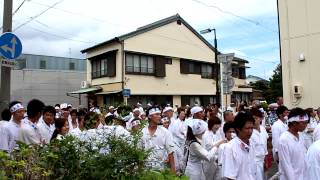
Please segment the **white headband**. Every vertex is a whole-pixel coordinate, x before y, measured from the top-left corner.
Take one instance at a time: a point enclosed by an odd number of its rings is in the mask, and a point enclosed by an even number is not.
[[[132,121],[132,126],[140,125],[141,124],[139,120],[134,120],[136,121]]]
[[[168,111],[173,111],[173,108],[171,107],[165,107],[164,111],[163,109],[163,113],[164,113]]]
[[[153,108],[149,110],[149,116],[155,114],[159,113],[160,115],[161,111],[157,108]]]
[[[162,118],[161,120],[163,124],[165,122],[170,122],[170,120],[169,119],[165,117],[166,118]]]
[[[306,115],[302,116],[295,116],[288,119],[288,122],[299,122],[308,121],[309,119],[310,118]]]
[[[20,109],[24,109],[23,105],[19,103],[16,104],[10,108],[10,112],[13,113]]]

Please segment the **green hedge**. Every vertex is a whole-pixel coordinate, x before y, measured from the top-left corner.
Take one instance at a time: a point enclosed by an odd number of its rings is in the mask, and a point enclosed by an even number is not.
[[[171,180],[178,179],[188,179],[185,177],[177,177],[168,170],[159,172],[150,170],[145,168],[145,161],[150,153],[138,147],[140,135],[138,134],[130,138],[130,140],[120,137],[116,137],[112,135],[106,136],[104,140],[97,143],[81,141],[71,136],[67,136],[64,140],[54,140],[51,144],[44,146],[32,145],[34,146],[28,146],[19,142],[19,150],[16,150],[9,155],[0,151],[0,179],[33,179],[37,180],[64,179],[69,180],[88,179],[92,180],[99,179],[107,179],[124,180],[128,179],[147,180],[156,180],[167,179]]]

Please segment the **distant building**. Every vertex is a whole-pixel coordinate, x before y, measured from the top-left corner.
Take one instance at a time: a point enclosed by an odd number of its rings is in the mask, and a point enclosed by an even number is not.
[[[133,32],[120,36],[83,50],[82,53],[86,53],[87,59],[87,79],[89,84],[97,89],[91,89],[96,94],[88,96],[91,100],[96,101],[99,106],[106,105],[113,105],[124,101],[122,94],[123,89],[131,89],[131,95],[128,100],[128,104],[132,105],[140,101],[144,106],[149,102],[162,104],[181,105],[207,104],[216,102],[216,84],[214,74],[219,69],[218,65],[214,63],[215,53],[214,47],[208,42],[194,29],[183,19],[178,14],[142,27]],[[233,75],[235,78],[235,87],[233,88],[234,96],[226,95],[224,100],[229,104],[232,98],[247,98],[252,91],[251,87],[245,87],[246,69],[245,64],[249,62],[239,58],[235,58],[233,64]]]
[[[320,96],[319,91],[320,87],[319,80],[320,55],[319,51],[320,43],[320,20],[319,22],[320,13],[319,9],[320,5],[320,1],[314,0],[297,0],[293,1],[289,0],[278,0],[278,16],[279,22],[281,55],[282,71],[282,76],[284,103],[290,108],[297,107],[307,108],[311,107],[316,108],[320,107]]]
[[[267,80],[257,76],[249,75],[248,77],[247,75],[246,82],[247,84],[254,83],[258,81],[262,81],[269,82]]]
[[[34,98],[42,100],[45,104],[52,105],[59,104],[65,102],[73,104],[74,106],[78,106],[80,101],[82,105],[87,106],[87,98],[83,94],[79,102],[79,96],[67,96],[67,92],[73,91],[79,89],[82,81],[85,81],[86,77],[86,63],[84,59],[80,59],[60,57],[48,56],[42,55],[22,54],[17,61],[17,65],[11,72],[11,100],[17,100],[22,101],[25,105],[29,101]]]

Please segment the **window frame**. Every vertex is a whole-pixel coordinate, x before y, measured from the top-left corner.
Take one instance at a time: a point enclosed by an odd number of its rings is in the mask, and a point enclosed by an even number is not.
[[[73,62],[69,62],[69,70],[73,70],[72,71],[76,70],[75,65],[77,64]],[[71,68],[72,66],[70,65],[73,65],[73,68]]]
[[[39,69],[43,69],[47,69],[47,61],[45,60],[40,60]],[[44,68],[42,66],[43,64],[41,63],[44,63]]]
[[[97,59],[91,61],[91,75],[92,79],[95,79],[105,77],[109,77],[108,72],[108,67],[107,63],[108,59],[105,57]],[[93,67],[97,68],[96,69],[96,71],[93,71]],[[104,69],[102,69],[102,64],[105,64],[103,65]]]
[[[213,79],[214,75],[213,74],[213,64],[202,63],[201,66],[201,78],[206,79]],[[208,68],[211,67],[211,73],[209,73]],[[205,72],[207,74],[202,74]],[[206,71],[203,70],[206,69]]]
[[[147,75],[154,76],[155,74],[155,56],[145,54],[131,53],[126,53],[125,56],[125,72],[126,74],[141,75]],[[146,61],[146,67],[142,67],[142,57],[145,57]],[[132,67],[130,66],[128,66],[127,59],[127,58],[131,57],[132,63]],[[135,56],[138,57],[138,62],[139,66],[135,67]],[[146,68],[146,72],[142,72],[142,68]],[[132,68],[132,71],[128,71],[129,68]],[[134,68],[138,68],[140,70],[136,71],[135,71],[136,69]],[[151,67],[151,66],[148,66],[152,64],[152,67],[153,68],[148,68]],[[149,72],[150,69],[153,71],[151,72]],[[152,58],[151,60],[149,59]],[[149,62],[153,62],[151,63]]]

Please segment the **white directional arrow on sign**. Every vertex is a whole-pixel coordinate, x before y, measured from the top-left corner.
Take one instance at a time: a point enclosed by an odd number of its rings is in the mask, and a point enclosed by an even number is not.
[[[13,58],[15,57],[15,53],[17,41],[15,37],[14,36],[10,42],[12,43],[12,47],[11,48],[6,44],[1,46],[0,48],[7,52],[9,51],[11,53],[11,57]]]
[[[11,41],[12,45],[11,51],[12,57],[13,59],[15,57],[15,53],[17,41],[15,37],[13,37]]]

